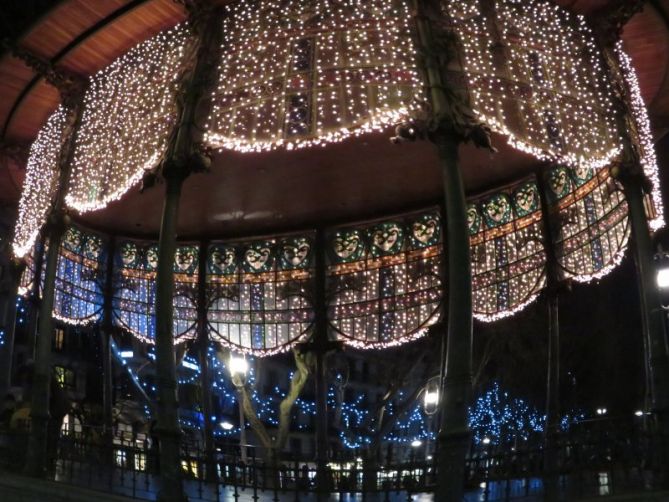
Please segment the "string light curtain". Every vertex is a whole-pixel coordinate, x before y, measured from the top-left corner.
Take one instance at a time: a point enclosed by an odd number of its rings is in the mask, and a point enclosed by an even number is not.
[[[389,0],[346,0],[335,2],[324,0],[242,0],[228,6],[224,26],[223,54],[219,69],[218,84],[209,121],[207,138],[212,146],[244,151],[260,151],[282,146],[290,149],[339,141],[349,136],[380,129],[398,122],[421,89],[415,66],[415,55],[410,33],[411,14],[405,2]]]
[[[300,235],[235,244],[219,243],[211,245],[208,250],[207,278],[208,320],[212,339],[241,352],[262,356],[284,351],[307,336],[313,322],[313,235]]]
[[[554,236],[554,244],[562,278],[568,278],[580,282],[586,282],[603,277],[616,267],[624,256],[630,238],[630,228],[627,203],[620,184],[611,177],[609,169],[596,170],[584,168],[576,169],[560,166],[548,171],[547,176],[550,188],[551,204],[550,215],[556,223],[558,235]]]
[[[337,230],[330,234],[328,249],[329,257],[327,290],[329,305],[328,317],[333,330],[344,343],[361,348],[381,348],[401,344],[427,334],[427,328],[438,320],[442,295],[441,266],[441,224],[437,211],[366,226]]]
[[[543,160],[557,161],[571,166],[604,167],[620,153],[620,143],[610,97],[612,90],[609,76],[603,66],[594,36],[584,18],[545,0],[443,0],[444,9],[458,36],[462,50],[462,62],[473,109],[478,118],[498,132],[508,136],[510,144]]]
[[[646,107],[642,97],[636,73],[630,57],[624,52],[621,41],[617,45],[616,50],[624,77],[626,81],[630,97],[633,119],[637,129],[630,132],[636,141],[639,150],[641,163],[644,173],[652,184],[651,196],[652,210],[649,215],[649,225],[652,230],[657,230],[665,226],[664,211],[659,172],[651,126]]]
[[[115,324],[127,330],[142,341],[154,343],[156,330],[155,313],[156,285],[156,273],[158,261],[158,245],[129,241],[121,243],[115,257],[115,272],[113,305]],[[173,335],[177,343],[195,337],[197,315],[196,310],[196,298],[198,267],[198,259],[197,248],[190,246],[179,246],[176,251],[174,267],[175,277],[175,290],[173,302]]]
[[[477,319],[488,322],[511,315],[529,305],[546,285],[546,256],[540,196],[536,182],[532,178],[520,184],[470,202],[468,209],[473,285],[473,305],[474,315]]]
[[[103,250],[103,242],[100,237],[91,233],[85,233],[75,227],[70,227],[66,232],[60,246],[56,275],[53,314],[55,318],[67,323],[77,325],[94,323],[99,320],[103,311],[104,297],[103,291],[105,278]]]
[[[138,45],[90,78],[89,85],[85,95],[85,109],[76,140],[71,187],[65,201],[70,207],[82,212],[100,209],[119,198],[141,179],[146,171],[157,166],[165,150],[168,137],[175,125],[178,83],[189,47],[190,31],[185,23],[161,33]]]
[[[26,174],[20,201],[12,245],[13,254],[18,258],[23,258],[32,250],[41,229],[45,221],[58,186],[58,169],[59,161],[67,117],[67,111],[60,105],[42,127],[31,147],[26,168]]]

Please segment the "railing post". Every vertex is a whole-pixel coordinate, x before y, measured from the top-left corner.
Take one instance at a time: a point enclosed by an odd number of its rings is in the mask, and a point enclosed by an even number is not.
[[[40,477],[45,474],[47,465],[47,430],[49,419],[49,406],[51,375],[51,350],[53,334],[53,323],[52,314],[55,291],[55,283],[60,244],[70,218],[66,214],[64,200],[69,185],[76,135],[84,110],[82,89],[77,84],[63,90],[63,103],[69,111],[65,127],[64,139],[59,158],[59,178],[58,189],[49,214],[45,228],[45,235],[48,239],[45,274],[39,313],[38,335],[36,346],[31,397],[31,430],[28,445],[25,469],[26,474]],[[39,271],[36,271],[36,282],[40,277]]]
[[[216,453],[215,449],[214,432],[212,420],[212,406],[211,385],[209,371],[209,343],[207,325],[207,317],[208,301],[206,276],[207,272],[208,242],[202,242],[199,249],[198,274],[198,295],[197,299],[198,325],[198,345],[200,365],[200,379],[204,428],[205,478],[209,481],[216,481],[218,477],[215,462]]]
[[[156,432],[159,439],[160,463],[160,482],[158,501],[186,501],[181,478],[180,441],[181,433],[178,414],[176,368],[173,335],[174,262],[176,249],[176,231],[181,191],[184,180],[192,173],[205,170],[211,161],[202,148],[202,130],[198,126],[199,113],[206,113],[201,106],[209,97],[209,87],[215,80],[216,59],[222,39],[222,9],[202,1],[185,2],[191,13],[191,24],[197,36],[195,41],[197,48],[194,61],[185,63],[187,70],[182,79],[181,86],[182,99],[179,103],[176,127],[172,133],[160,170],[165,182],[165,195],[160,232],[156,281],[156,370],[158,395]]]

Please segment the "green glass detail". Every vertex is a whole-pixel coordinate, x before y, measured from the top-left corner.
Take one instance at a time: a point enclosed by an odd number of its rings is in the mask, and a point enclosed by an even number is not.
[[[335,262],[341,263],[345,263],[357,261],[363,257],[365,248],[363,240],[360,231],[356,230],[344,230],[336,233],[332,239],[331,245],[334,256]]]
[[[493,228],[508,223],[513,220],[513,216],[512,205],[508,195],[501,193],[493,196],[483,203],[483,213],[488,227]]]
[[[368,236],[370,243],[370,250],[373,257],[385,256],[398,254],[402,249],[404,232],[402,227],[399,223],[393,222],[385,222],[368,229]]]
[[[242,265],[245,272],[252,273],[261,273],[270,271],[274,263],[274,247],[275,245],[273,241],[261,241],[247,245],[244,250],[242,260]]]
[[[209,248],[208,269],[209,272],[215,275],[231,275],[235,273],[237,268],[236,248],[230,246],[214,245]]]
[[[590,167],[577,167],[572,170],[574,180],[577,187],[579,187],[583,185],[593,178],[594,174],[594,169]]]
[[[136,269],[140,268],[140,253],[138,248],[136,244],[131,242],[125,242],[120,246],[120,250],[119,254],[123,268]]]
[[[513,196],[514,206],[517,216],[522,217],[535,212],[539,209],[539,195],[537,185],[533,182],[529,182],[514,191]]]
[[[283,240],[280,245],[280,260],[279,265],[281,270],[289,270],[304,269],[309,267],[311,259],[312,243],[307,237],[297,237]]]
[[[564,167],[557,167],[550,171],[548,178],[549,186],[554,195],[558,200],[569,194],[572,188],[568,170]]]
[[[420,249],[436,245],[439,241],[441,231],[439,214],[435,213],[422,215],[410,224],[411,245],[415,248]]]
[[[150,271],[156,271],[158,264],[158,245],[153,245],[147,248],[146,255],[146,261],[145,270]]]
[[[482,220],[476,204],[469,204],[467,210],[467,221],[470,235],[475,235],[481,231],[481,222]]]
[[[198,248],[194,246],[181,246],[177,248],[175,255],[174,270],[175,273],[188,274],[193,274],[197,268],[198,264]]]

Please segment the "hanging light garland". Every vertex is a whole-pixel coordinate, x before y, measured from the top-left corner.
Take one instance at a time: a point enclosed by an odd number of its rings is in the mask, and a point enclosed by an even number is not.
[[[15,228],[12,248],[14,255],[18,258],[23,258],[32,250],[42,226],[45,221],[58,186],[58,172],[59,160],[67,116],[67,111],[60,105],[42,127],[31,147],[26,169],[26,175],[19,205],[17,222]]]
[[[641,94],[637,75],[630,58],[625,52],[622,46],[622,40],[616,46],[616,52],[630,93],[632,113],[637,126],[638,140],[641,152],[641,163],[644,173],[649,179],[652,185],[651,196],[655,213],[654,217],[649,222],[650,228],[655,231],[665,226],[664,211],[659,174],[659,169],[656,156],[653,137],[647,110]]]
[[[414,65],[415,53],[409,31],[410,14],[403,2],[377,0],[330,2],[325,0],[280,2],[276,1],[242,0],[227,7],[229,13],[224,21],[223,56],[219,66],[218,87],[213,96],[213,109],[208,121],[207,139],[213,147],[245,151],[261,151],[283,146],[290,149],[341,141],[347,137],[381,129],[398,122],[421,90],[420,82]]]
[[[498,0],[494,2],[496,15],[481,13],[472,0],[451,0],[446,7],[464,51],[463,65],[475,115],[497,132],[508,136],[511,145],[542,160],[559,162],[567,165],[597,168],[607,166],[620,152],[620,139],[617,135],[610,97],[611,84],[600,62],[600,55],[593,34],[583,18],[547,1],[535,0]],[[500,38],[495,38],[491,23],[499,30]]]
[[[84,212],[99,209],[118,199],[140,180],[144,174],[158,164],[166,148],[168,137],[175,125],[178,84],[191,32],[186,24],[181,24],[138,45],[90,78],[90,83],[85,95],[85,107],[81,125],[77,135],[71,186],[65,202],[72,208]]]

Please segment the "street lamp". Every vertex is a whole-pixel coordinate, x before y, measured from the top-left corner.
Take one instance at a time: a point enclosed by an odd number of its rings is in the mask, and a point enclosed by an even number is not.
[[[246,383],[246,377],[249,367],[248,362],[244,356],[235,355],[231,353],[229,361],[229,369],[233,383],[238,391],[238,399],[240,430],[240,449],[241,459],[243,463],[247,463],[246,436],[245,419],[242,401],[242,396],[243,388]]]

